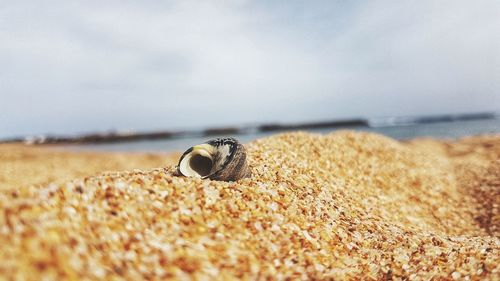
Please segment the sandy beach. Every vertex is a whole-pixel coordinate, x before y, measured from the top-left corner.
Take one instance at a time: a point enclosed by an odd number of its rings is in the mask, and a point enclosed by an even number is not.
[[[179,154],[102,153],[74,152],[57,148],[0,144],[0,280],[63,280],[140,279],[221,280],[241,279],[252,280],[401,280],[500,280],[500,135],[469,137],[454,141],[419,139],[403,142],[375,134],[343,131],[325,135],[302,133],[287,133],[257,140],[246,145],[252,177],[234,182],[222,182],[173,176]]]

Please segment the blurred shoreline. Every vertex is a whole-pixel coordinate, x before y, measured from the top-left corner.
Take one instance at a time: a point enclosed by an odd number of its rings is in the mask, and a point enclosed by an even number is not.
[[[359,129],[369,131],[384,131],[384,128],[392,128],[423,125],[429,124],[450,123],[470,121],[493,120],[500,120],[500,113],[496,112],[483,112],[479,113],[452,114],[425,116],[376,118],[365,119],[359,118],[315,122],[293,123],[271,123],[255,125],[219,127],[196,130],[166,130],[150,132],[125,132],[115,131],[77,135],[40,135],[19,137],[0,140],[0,143],[50,144],[75,145],[125,143],[144,141],[166,140],[234,135],[242,136],[247,135],[262,135],[287,131],[301,130],[326,132],[341,129]],[[398,136],[391,135],[397,138]]]

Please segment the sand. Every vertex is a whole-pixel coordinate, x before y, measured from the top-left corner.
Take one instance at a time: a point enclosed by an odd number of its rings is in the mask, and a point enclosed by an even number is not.
[[[500,280],[500,135],[465,138],[459,141],[415,140],[403,143],[375,134],[347,132],[338,132],[324,136],[302,133],[289,133],[258,140],[246,145],[253,177],[235,182],[221,182],[173,176],[175,159],[164,155],[84,154],[33,148],[10,147],[11,155],[0,149],[0,279],[161,279],[204,280],[217,279],[284,280],[330,279],[339,280]],[[119,172],[98,172],[125,169]]]
[[[56,146],[43,146],[43,148],[35,146],[12,144],[2,144],[0,147],[0,190],[5,189],[15,189],[18,187],[37,184],[38,185],[46,185],[50,183],[60,183],[74,179],[98,174],[98,172],[140,169],[149,169],[177,163],[179,153],[158,154],[136,153],[125,153],[71,152],[70,148],[62,149]]]

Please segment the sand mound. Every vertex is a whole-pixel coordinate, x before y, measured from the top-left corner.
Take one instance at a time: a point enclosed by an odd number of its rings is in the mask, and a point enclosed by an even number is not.
[[[402,143],[374,134],[342,132],[324,136],[301,133],[284,134],[256,141],[247,146],[253,174],[252,178],[230,183],[173,177],[173,166],[154,170],[110,173],[58,185],[24,187],[14,191],[0,193],[0,276],[40,279],[44,276],[56,278],[99,278],[124,277],[129,279],[186,278],[313,279],[387,279],[399,277],[418,279],[497,279],[500,272],[498,217],[500,170],[500,137],[478,138],[452,143],[424,140]]]

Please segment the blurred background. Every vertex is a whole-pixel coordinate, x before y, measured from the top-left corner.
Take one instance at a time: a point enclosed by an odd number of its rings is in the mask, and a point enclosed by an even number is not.
[[[260,124],[317,122],[356,118],[381,121],[385,128],[397,116],[424,116],[487,112],[488,120],[439,125],[430,133],[413,128],[395,128],[406,132],[403,136],[387,130],[382,133],[401,138],[428,135],[455,137],[468,134],[499,132],[500,86],[500,0],[458,1],[194,1],[0,1],[0,139],[38,135],[74,135],[114,131],[121,132],[139,132],[165,130],[195,130],[203,128]],[[119,149],[131,149],[132,144]]]

